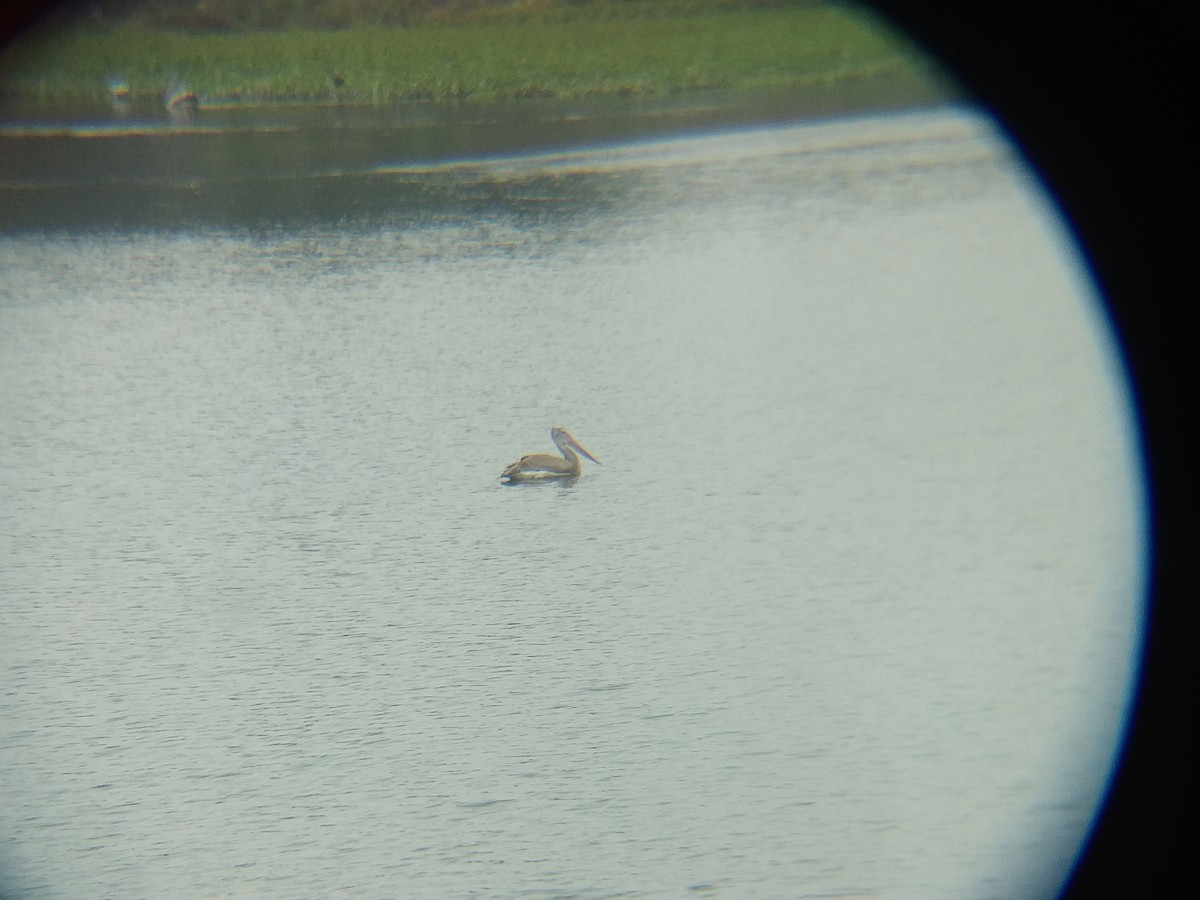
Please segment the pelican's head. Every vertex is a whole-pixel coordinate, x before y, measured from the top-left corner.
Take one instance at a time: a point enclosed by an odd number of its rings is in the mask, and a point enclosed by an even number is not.
[[[566,428],[560,425],[555,425],[551,430],[552,441],[561,449],[566,446],[570,446],[588,459],[597,464],[601,464]]]

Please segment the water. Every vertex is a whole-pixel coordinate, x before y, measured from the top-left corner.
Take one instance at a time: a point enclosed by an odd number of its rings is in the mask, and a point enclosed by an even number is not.
[[[16,896],[843,897],[1050,897],[1066,873],[1102,793],[1120,737],[1139,640],[1146,539],[1135,437],[1120,363],[1086,271],[1033,182],[984,120],[965,110],[942,110],[444,165],[402,161],[339,178],[381,198],[370,206],[278,225],[200,216],[195,226],[32,229],[0,235],[0,519],[3,525],[0,822],[8,890]],[[502,487],[498,472],[521,453],[550,451],[548,428],[561,421],[603,461],[571,484]]]
[[[791,89],[785,91],[699,92],[673,97],[631,98],[532,99],[488,105],[411,103],[392,108],[341,106],[320,107],[208,108],[180,120],[155,107],[23,109],[0,97],[0,229],[169,228],[213,224],[223,228],[279,226],[300,227],[318,221],[374,223],[417,208],[468,210],[475,203],[484,216],[494,216],[497,196],[468,179],[410,178],[395,169],[537,153],[626,144],[640,140],[827,116],[832,102],[842,111],[861,105],[876,111],[889,97]],[[897,85],[881,91],[907,108],[929,99]],[[603,185],[576,183],[572,187],[593,191],[592,202],[604,201]],[[549,193],[558,197],[562,184]]]

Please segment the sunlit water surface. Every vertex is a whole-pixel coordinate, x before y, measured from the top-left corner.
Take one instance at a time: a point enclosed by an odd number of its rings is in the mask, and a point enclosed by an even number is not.
[[[386,214],[292,226],[17,232],[0,237],[0,522],[3,534],[0,725],[0,826],[7,891],[25,897],[1032,897],[1053,895],[1086,833],[1119,743],[1140,633],[1145,536],[1136,443],[1119,359],[1086,271],[1031,179],[983,118],[945,110],[450,166],[383,166],[370,177],[409,193]],[[499,470],[522,453],[551,450],[548,427],[561,421],[602,460],[573,484],[502,487]]]

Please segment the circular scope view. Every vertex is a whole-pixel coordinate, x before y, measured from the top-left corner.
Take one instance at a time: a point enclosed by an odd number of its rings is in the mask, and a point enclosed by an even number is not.
[[[1092,826],[1121,747],[1141,641],[1148,543],[1140,449],[1123,360],[1092,274],[1047,191],[993,119],[915,47],[864,8],[818,2],[495,2],[160,3],[65,8],[3,49],[0,106],[0,591],[0,893],[16,898],[191,896],[529,898],[1054,897]]]

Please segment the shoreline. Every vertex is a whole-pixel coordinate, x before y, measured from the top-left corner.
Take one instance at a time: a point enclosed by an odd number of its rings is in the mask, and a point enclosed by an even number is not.
[[[255,130],[270,130],[282,120],[301,118],[309,128],[313,118],[324,113],[329,127],[388,123],[395,127],[453,123],[579,121],[600,122],[614,118],[725,124],[765,121],[804,121],[875,112],[884,112],[968,102],[968,98],[954,86],[919,78],[874,78],[843,79],[837,82],[736,89],[697,89],[666,94],[553,96],[475,100],[408,100],[385,104],[328,99],[206,100],[178,113],[152,101],[110,103],[61,99],[32,101],[0,97],[0,137],[14,137],[102,128],[117,134],[123,124],[134,130],[203,132],[241,126]]]

